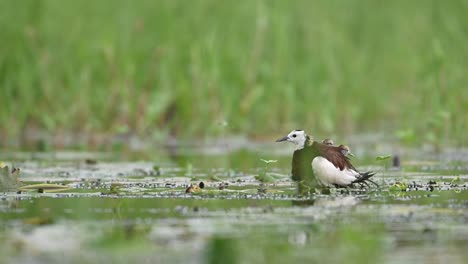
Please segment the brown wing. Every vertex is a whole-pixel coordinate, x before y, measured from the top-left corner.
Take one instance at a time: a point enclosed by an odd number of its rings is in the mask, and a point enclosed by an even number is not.
[[[318,145],[316,147],[319,151],[320,155],[328,160],[338,168],[341,170],[348,169],[352,169],[356,171],[357,171],[354,167],[350,162],[350,159],[344,155],[343,154],[340,147],[332,146],[319,143],[315,143]]]

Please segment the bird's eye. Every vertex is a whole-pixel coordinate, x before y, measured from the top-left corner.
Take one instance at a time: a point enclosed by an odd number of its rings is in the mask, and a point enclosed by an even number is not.
[[[291,136],[295,138],[296,136],[296,134],[294,134]]]

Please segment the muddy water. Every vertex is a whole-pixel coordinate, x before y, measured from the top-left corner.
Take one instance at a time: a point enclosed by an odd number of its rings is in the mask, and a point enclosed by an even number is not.
[[[445,159],[429,154],[413,159],[402,156],[402,167],[394,168],[375,161],[372,157],[355,161],[362,170],[372,169],[379,172],[375,179],[382,188],[366,189],[332,189],[328,195],[297,196],[295,184],[289,179],[289,156],[275,152],[237,151],[229,154],[209,153],[168,156],[164,154],[129,158],[107,153],[4,153],[0,155],[7,165],[21,168],[18,186],[13,186],[0,194],[0,238],[3,242],[0,251],[2,263],[127,263],[131,261],[140,263],[171,262],[196,263],[216,262],[245,263],[271,263],[328,261],[334,263],[464,263],[468,257],[468,161],[464,159]],[[191,193],[186,193],[187,186],[204,182],[204,189]],[[266,164],[259,159],[279,160],[274,163]],[[464,151],[452,157],[464,157]],[[268,175],[265,180],[258,175]]]

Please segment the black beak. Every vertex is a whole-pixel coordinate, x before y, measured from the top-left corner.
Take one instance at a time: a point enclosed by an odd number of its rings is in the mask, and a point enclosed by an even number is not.
[[[288,140],[288,136],[286,136],[277,140],[276,141],[276,142],[280,142]]]

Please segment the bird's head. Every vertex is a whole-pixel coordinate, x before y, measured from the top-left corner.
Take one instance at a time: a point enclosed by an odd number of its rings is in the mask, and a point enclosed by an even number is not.
[[[302,130],[294,130],[284,137],[277,140],[276,141],[276,142],[280,142],[287,141],[293,143],[296,147],[296,149],[301,149],[306,145],[310,143],[311,138]]]
[[[337,147],[339,147],[344,156],[349,156],[347,155],[354,157],[354,155],[355,154],[351,153],[350,148],[346,145],[340,145]]]

